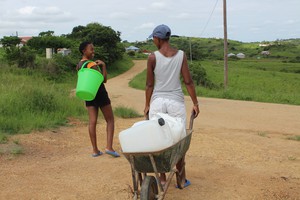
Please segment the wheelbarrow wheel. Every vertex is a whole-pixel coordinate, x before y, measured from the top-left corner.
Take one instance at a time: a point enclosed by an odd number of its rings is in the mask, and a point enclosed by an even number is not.
[[[157,199],[158,192],[158,188],[156,180],[154,176],[146,176],[143,181],[142,183],[141,190],[141,194],[140,199],[143,200],[153,200]]]

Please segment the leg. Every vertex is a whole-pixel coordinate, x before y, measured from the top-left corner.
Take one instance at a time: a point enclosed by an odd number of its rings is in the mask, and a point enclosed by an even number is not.
[[[96,154],[100,153],[99,152],[99,150],[97,146],[96,128],[96,127],[98,115],[98,108],[93,106],[88,106],[87,108],[89,116],[89,134],[93,149],[93,153]]]
[[[111,105],[110,104],[102,107],[101,106],[101,110],[105,119],[107,126],[106,125],[107,139],[107,144],[106,149],[114,152],[113,145],[114,127],[114,117]]]
[[[177,171],[178,169],[181,184],[184,185],[186,179],[185,166],[185,156],[181,158],[176,165]]]
[[[166,183],[166,173],[160,173],[160,180],[163,187]]]
[[[177,178],[177,188],[184,189],[182,188],[188,187],[191,183],[190,181],[186,179],[185,166],[185,155],[181,158],[183,159],[180,159],[176,165],[177,170],[179,171],[179,176]]]

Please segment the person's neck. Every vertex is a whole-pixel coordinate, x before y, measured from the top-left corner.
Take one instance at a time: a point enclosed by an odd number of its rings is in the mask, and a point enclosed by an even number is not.
[[[169,43],[164,43],[160,46],[159,51],[160,53],[167,57],[172,57],[175,53],[176,51],[177,53],[177,50],[171,47]]]
[[[82,56],[82,57],[81,61],[90,60],[90,59],[85,56]]]

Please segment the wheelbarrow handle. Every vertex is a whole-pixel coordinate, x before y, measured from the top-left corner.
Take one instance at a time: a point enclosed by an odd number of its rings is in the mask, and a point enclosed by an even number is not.
[[[192,130],[193,128],[193,124],[195,117],[196,114],[194,110],[193,110],[190,117],[189,129]]]

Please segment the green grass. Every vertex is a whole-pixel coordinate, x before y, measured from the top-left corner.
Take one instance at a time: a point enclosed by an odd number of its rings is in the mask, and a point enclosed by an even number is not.
[[[297,136],[293,136],[286,138],[289,140],[291,140],[300,141],[300,135],[295,135]]]
[[[239,61],[229,61],[228,66],[228,86],[226,91],[223,86],[224,80],[224,65],[223,61],[199,61],[206,71],[209,79],[216,85],[220,87],[214,89],[210,89],[199,86],[196,87],[197,96],[205,97],[220,98],[240,100],[286,104],[296,105],[300,105],[300,73],[297,72],[300,70],[300,63],[285,63],[277,61],[263,60],[241,60]],[[146,72],[144,71],[131,80],[129,84],[132,87],[144,90],[145,84]],[[183,87],[186,95],[187,93],[184,86]]]
[[[80,105],[82,103],[76,98],[71,96],[71,84],[68,88],[65,84],[59,84],[45,80],[42,76],[37,74],[31,75],[26,75],[30,71],[18,69],[14,69],[12,73],[7,67],[6,69],[1,69],[3,73],[0,74],[0,78],[5,84],[0,85],[0,89],[3,94],[0,100],[0,131],[6,133],[14,134],[15,133],[28,133],[33,130],[40,130],[45,128],[56,127],[67,123],[67,117],[72,116],[79,116],[86,112]]]
[[[2,133],[0,133],[0,144],[6,144],[8,142],[8,138],[6,134]]]
[[[113,66],[107,66],[108,76],[108,78],[111,78],[123,73],[128,70],[132,67],[134,63],[133,62],[129,56],[125,54],[122,60],[116,61],[116,62],[111,65]]]
[[[77,76],[75,72],[70,73],[58,82],[47,80],[44,74],[36,70],[22,69],[1,64],[0,67],[0,89],[1,93],[0,104],[0,135],[3,139],[5,137],[1,135],[24,133],[29,133],[34,130],[43,130],[51,128],[54,128],[68,124],[68,118],[73,117],[85,120],[87,119],[87,114],[83,101],[77,98],[74,94],[74,90],[76,86]],[[112,74],[108,77],[112,77],[124,72],[133,66],[133,62],[128,58],[124,58],[124,62],[121,61],[113,64],[109,70]],[[2,142],[5,140],[0,138]]]
[[[16,147],[12,147],[10,150],[10,153],[13,155],[19,155],[24,153],[23,148],[19,146],[14,146]]]
[[[136,111],[134,109],[121,106],[120,107],[116,107],[114,110],[114,114],[119,117],[124,118],[134,118],[140,117],[144,116],[140,114]]]

